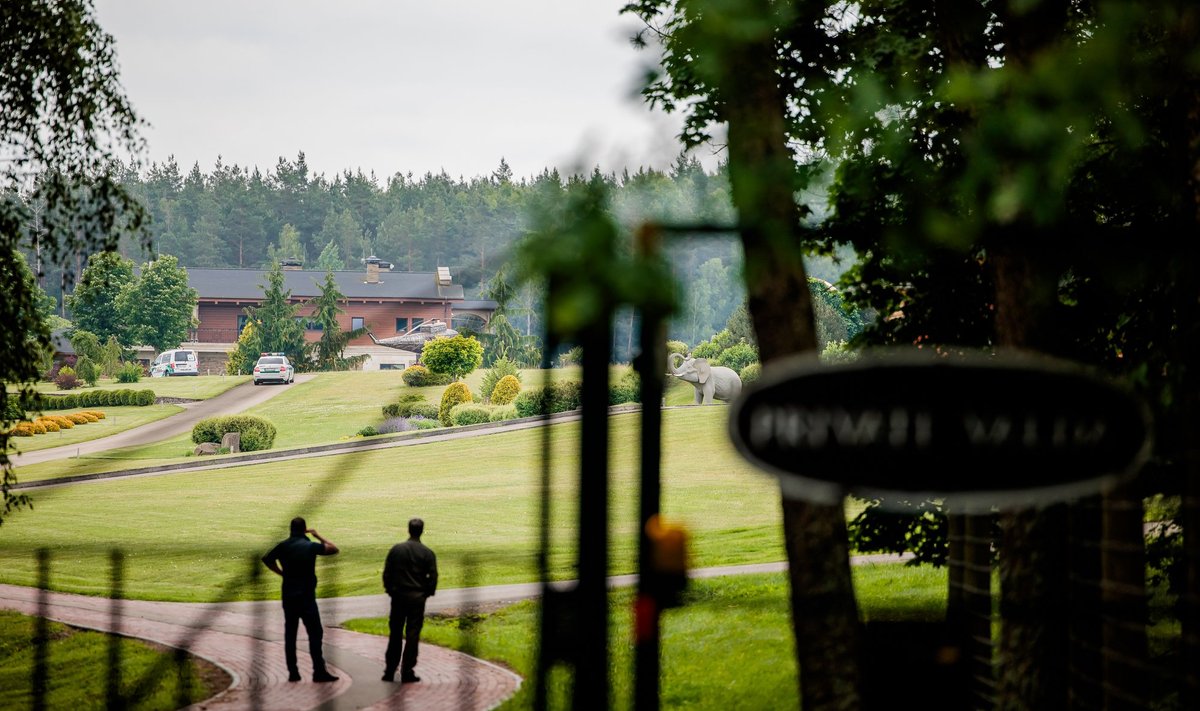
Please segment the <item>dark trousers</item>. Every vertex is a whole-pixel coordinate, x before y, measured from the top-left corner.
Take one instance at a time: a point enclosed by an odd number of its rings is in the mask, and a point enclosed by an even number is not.
[[[385,656],[385,671],[393,674],[399,664],[402,675],[411,674],[417,663],[419,640],[420,633],[423,626],[426,600],[425,596],[420,594],[409,596],[398,594],[392,597],[389,620],[389,641]]]
[[[308,638],[310,655],[312,659],[314,676],[327,673],[322,651],[323,630],[315,597],[283,597],[283,605],[285,620],[285,657],[288,670],[292,673],[298,673],[296,645],[299,622],[303,621]]]

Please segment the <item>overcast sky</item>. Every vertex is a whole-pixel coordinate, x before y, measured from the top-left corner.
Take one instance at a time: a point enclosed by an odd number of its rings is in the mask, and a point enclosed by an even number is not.
[[[144,130],[150,160],[161,161],[172,153],[185,171],[196,161],[207,172],[220,154],[227,163],[271,169],[281,155],[292,158],[302,149],[311,168],[330,177],[346,168],[374,171],[381,180],[395,173],[447,172],[453,177],[491,174],[504,156],[518,177],[528,177],[547,167],[613,171],[645,165],[666,167],[678,152],[679,117],[651,112],[636,95],[636,87],[654,52],[633,50],[627,38],[639,26],[636,18],[618,15],[624,0],[249,0],[96,0],[99,22],[115,39],[123,85],[136,110],[150,125]]]

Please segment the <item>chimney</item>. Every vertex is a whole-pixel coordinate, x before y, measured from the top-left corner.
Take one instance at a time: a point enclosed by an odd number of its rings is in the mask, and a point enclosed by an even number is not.
[[[439,267],[437,269],[437,281],[440,286],[448,286],[452,283],[450,271],[448,267]]]
[[[287,271],[297,271],[302,270],[302,264],[299,259],[291,258],[283,258],[279,263],[282,270]]]
[[[372,284],[380,283],[380,260],[373,255],[366,259],[366,263],[367,269],[365,283]]]

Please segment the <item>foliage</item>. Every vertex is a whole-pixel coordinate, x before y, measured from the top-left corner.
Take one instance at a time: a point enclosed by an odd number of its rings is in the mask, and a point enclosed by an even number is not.
[[[275,426],[269,421],[260,417],[249,415],[232,415],[206,418],[196,423],[191,434],[192,441],[197,444],[207,442],[220,443],[224,434],[237,431],[240,435],[240,449],[245,452],[266,450],[271,448],[277,433]]]
[[[133,262],[114,251],[101,251],[90,256],[79,283],[71,294],[64,298],[77,329],[93,334],[100,341],[107,341],[109,337],[115,337],[119,340],[127,339],[126,325],[116,303],[120,293],[135,282]],[[72,337],[72,342],[78,352],[84,352]]]
[[[342,330],[337,317],[345,311],[338,305],[344,302],[345,298],[338,289],[332,271],[327,271],[324,282],[319,285],[321,292],[312,303],[314,310],[310,318],[320,323],[322,327],[321,337],[313,346],[314,367],[318,370],[324,371],[335,370],[348,370],[356,359],[345,359],[344,352],[349,341],[365,333],[365,328],[349,331]]]
[[[94,387],[97,383],[101,374],[100,367],[89,357],[84,355],[77,358],[76,368],[76,372],[79,377],[90,386]]]
[[[686,356],[690,350],[686,342],[674,340],[669,340],[666,345],[666,350],[668,358],[673,353],[678,353]]]
[[[302,305],[290,303],[291,291],[284,289],[284,275],[279,265],[274,263],[267,274],[267,284],[261,285],[264,291],[262,300],[257,307],[246,307],[247,327],[254,326],[246,345],[253,345],[254,349],[243,354],[238,364],[238,374],[251,372],[260,352],[283,352],[298,371],[307,368],[309,347],[304,336],[304,327],[295,319]],[[242,341],[239,336],[239,350]],[[253,353],[253,360],[248,359]]]
[[[441,398],[438,414],[438,418],[444,426],[450,427],[453,424],[450,418],[450,410],[456,406],[465,403],[471,403],[473,400],[472,395],[466,384],[459,382],[455,382],[445,389]]]
[[[476,338],[458,335],[453,337],[440,337],[432,339],[424,344],[421,355],[421,361],[431,372],[448,375],[455,381],[476,369],[483,363],[483,347]]]
[[[484,376],[479,389],[481,393],[489,397],[494,390],[498,382],[506,376],[514,376],[518,381],[518,386],[521,376],[517,364],[506,357],[502,356],[493,361],[492,364]]]
[[[414,416],[410,417],[391,417],[387,419],[377,427],[378,434],[387,434],[414,431],[428,428],[423,425],[431,423],[438,424],[436,418],[428,418],[420,416]]]
[[[859,357],[859,352],[854,349],[845,341],[832,341],[827,344],[820,354],[820,358],[822,362],[833,364],[852,362]]]
[[[515,405],[510,404],[508,405],[497,405],[492,407],[490,412],[489,419],[490,422],[497,422],[515,419],[519,417],[517,410]]]
[[[307,260],[307,252],[304,245],[301,241],[299,233],[292,224],[284,224],[280,230],[277,244],[269,245],[267,252],[267,269],[278,267],[283,260],[293,260],[299,262],[302,266]]]
[[[115,377],[121,368],[126,353],[115,336],[110,336],[102,348],[100,355],[97,359],[104,377]]]
[[[721,352],[713,364],[732,368],[735,372],[739,372],[744,368],[752,363],[757,362],[758,358],[757,348],[747,343],[736,343]]]
[[[174,255],[161,255],[156,259],[142,265],[139,277],[125,286],[117,296],[116,309],[124,325],[127,342],[150,346],[159,351],[174,348],[187,339],[189,329],[195,325],[193,314],[197,303],[197,291],[189,286],[186,270]]]
[[[447,385],[451,380],[450,376],[445,374],[431,372],[428,368],[419,364],[415,364],[403,370],[401,377],[404,382],[411,387],[421,387]]]
[[[116,375],[117,381],[121,383],[134,383],[139,382],[144,372],[143,365],[131,361],[123,364]]]
[[[256,334],[256,328],[252,322],[247,321],[238,337],[235,347],[227,358],[225,366],[226,373],[233,375],[242,375],[251,374],[261,352]]]
[[[329,272],[343,270],[347,268],[340,255],[340,250],[336,242],[332,240],[320,251],[316,266],[317,270],[321,270]]]
[[[521,383],[515,375],[505,375],[496,385],[490,394],[489,402],[494,405],[510,405],[521,391]]]
[[[69,335],[69,340],[77,356],[81,358],[86,357],[95,362],[99,362],[103,360],[103,347],[99,339],[95,334],[77,327],[72,329]]]
[[[369,437],[376,436],[381,433],[372,425],[367,425],[358,431],[356,435],[363,437]]]
[[[631,370],[623,375],[618,381],[610,384],[609,389],[609,405],[617,405],[634,402],[640,402],[641,395],[640,388],[640,377],[636,371]]]
[[[738,373],[743,385],[748,385],[758,380],[761,376],[761,364],[756,362],[747,365]]]
[[[580,406],[581,382],[572,380],[554,382],[549,388],[541,387],[523,389],[513,403],[520,417],[527,417],[549,413],[563,412],[576,409]]]
[[[78,387],[80,382],[76,375],[76,371],[72,368],[68,366],[60,368],[54,380],[59,390],[70,390]]]
[[[400,402],[388,404],[383,407],[383,415],[387,418],[404,418],[416,416],[431,419],[438,419],[439,406],[425,401],[418,396],[418,400],[407,400],[402,398]]]
[[[47,433],[58,432],[61,428],[55,419],[41,417],[43,418],[37,418],[36,422],[42,426]]]
[[[559,367],[566,367],[574,365],[579,365],[582,361],[583,350],[581,346],[575,346],[559,355],[558,362]]]
[[[465,403],[452,407],[449,413],[449,418],[453,425],[460,426],[479,424],[489,422],[491,414],[492,408],[484,405],[469,403]]]

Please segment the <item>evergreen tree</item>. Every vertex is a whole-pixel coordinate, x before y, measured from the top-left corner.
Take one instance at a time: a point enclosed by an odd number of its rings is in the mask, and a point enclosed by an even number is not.
[[[309,347],[304,338],[304,328],[296,317],[302,305],[291,303],[291,290],[284,290],[284,273],[276,263],[267,274],[268,284],[262,285],[265,294],[259,307],[247,307],[248,324],[253,324],[257,346],[261,352],[283,352],[297,369],[307,369]]]
[[[327,270],[324,282],[319,285],[322,293],[313,301],[314,311],[311,318],[321,324],[322,336],[313,347],[314,366],[318,370],[342,370],[348,368],[348,363],[344,356],[345,349],[350,340],[365,332],[365,328],[347,332],[342,330],[337,317],[345,311],[340,306],[345,298],[338,289],[332,273]]]
[[[285,224],[280,231],[277,243],[268,246],[268,262],[265,266],[269,269],[279,265],[282,260],[297,260],[303,265],[307,259],[307,251],[296,228],[290,224]]]
[[[336,242],[330,241],[323,249],[318,258],[316,266],[318,270],[322,270],[327,272],[344,270],[346,266],[340,255],[340,251]]]

